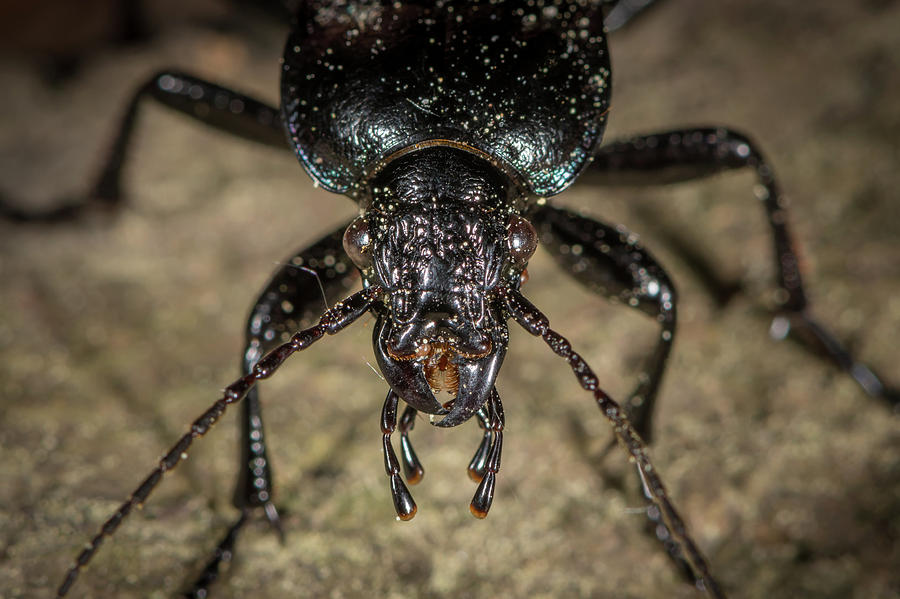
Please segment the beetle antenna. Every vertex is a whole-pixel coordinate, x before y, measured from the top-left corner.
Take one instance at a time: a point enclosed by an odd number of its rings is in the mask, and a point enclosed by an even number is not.
[[[307,348],[326,334],[335,334],[353,322],[370,309],[382,292],[380,287],[374,286],[355,293],[324,313],[316,325],[295,333],[290,340],[278,346],[257,362],[252,371],[228,385],[220,398],[192,423],[190,430],[181,437],[159,461],[157,466],[105,523],[78,556],[57,591],[57,597],[65,596],[77,579],[80,572],[91,560],[104,540],[113,535],[123,521],[135,507],[140,508],[165,475],[187,457],[187,452],[194,440],[205,435],[224,414],[228,406],[243,399],[257,381],[270,377],[290,355]]]
[[[684,559],[693,571],[697,587],[717,599],[724,599],[725,595],[711,574],[707,561],[688,532],[685,524],[670,500],[666,489],[649,457],[646,444],[642,440],[620,405],[601,389],[596,375],[582,357],[573,350],[568,340],[549,327],[549,319],[517,290],[502,287],[498,290],[513,318],[527,331],[535,336],[540,336],[554,352],[568,362],[582,387],[593,394],[603,414],[613,427],[615,436],[628,452],[637,468],[645,494],[659,513],[661,522],[666,526],[675,542],[681,547]]]

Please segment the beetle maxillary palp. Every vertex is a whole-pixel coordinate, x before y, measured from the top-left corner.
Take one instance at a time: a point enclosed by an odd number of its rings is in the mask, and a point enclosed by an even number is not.
[[[392,389],[388,393],[383,406],[381,424],[381,428],[383,435],[383,450],[386,474],[390,477],[390,487],[395,509],[399,519],[405,521],[411,520],[417,512],[417,507],[407,487],[400,476],[400,465],[391,442],[391,436],[397,427],[397,418],[398,396]]]
[[[478,412],[479,422],[485,430],[485,435],[468,469],[470,478],[481,481],[470,504],[470,512],[477,518],[482,519],[486,517],[492,504],[497,475],[500,465],[505,417],[498,392],[494,388],[485,406]]]
[[[418,484],[422,479],[424,475],[424,469],[415,452],[408,435],[410,431],[414,428],[417,410],[411,406],[407,406],[397,425],[401,434],[401,460],[405,476],[408,484],[413,485]]]

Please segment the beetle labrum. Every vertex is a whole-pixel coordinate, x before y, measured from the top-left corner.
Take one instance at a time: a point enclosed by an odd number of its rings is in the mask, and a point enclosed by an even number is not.
[[[364,207],[364,216],[346,237],[350,257],[339,255],[342,229],[298,257],[308,263],[333,255],[339,264],[368,270],[368,293],[345,305],[354,316],[364,302],[380,311],[376,355],[382,370],[401,399],[420,411],[440,413],[448,409],[435,404],[431,388],[458,385],[464,390],[444,417],[447,426],[475,415],[487,428],[485,449],[494,449],[499,460],[500,428],[490,423],[499,418],[499,398],[493,403],[493,380],[505,347],[503,327],[498,324],[508,312],[546,327],[533,310],[517,300],[518,275],[532,244],[527,221],[549,249],[580,243],[585,235],[604,238],[607,252],[559,256],[592,286],[603,272],[609,294],[622,295],[662,319],[663,333],[651,383],[634,392],[633,418],[643,434],[648,431],[649,407],[643,417],[637,406],[651,406],[674,329],[674,301],[667,309],[659,298],[663,288],[675,293],[653,259],[619,232],[533,200],[561,192],[584,167],[615,177],[657,167],[682,165],[691,177],[744,166],[757,170],[771,193],[769,202],[782,271],[779,286],[788,292],[784,314],[791,315],[797,328],[807,323],[799,280],[789,260],[794,256],[780,218],[774,181],[764,179],[768,169],[751,142],[729,130],[674,132],[597,149],[608,102],[608,64],[598,16],[579,8],[579,26],[564,6],[489,19],[487,10],[457,8],[459,41],[444,33],[455,28],[445,12],[408,6],[393,20],[390,8],[352,17],[311,7],[288,42],[284,99],[293,98],[299,105],[283,107],[295,150],[321,186],[352,195]],[[163,73],[143,93],[194,116],[198,102],[214,107],[207,121],[229,130],[240,129],[239,122],[251,123],[242,134],[283,146],[283,134],[276,115],[250,100],[181,73]],[[260,298],[253,315],[247,370],[289,325],[267,293],[294,280],[285,268]],[[345,34],[358,30],[352,44],[436,38],[431,53],[401,45],[374,53],[346,43]],[[264,481],[248,497],[248,505],[270,505],[268,479],[243,466],[245,483]],[[253,394],[246,403],[248,464],[259,464],[250,439],[262,432],[252,428],[259,399]],[[394,463],[390,464],[392,488],[401,515],[411,509]],[[293,288],[294,305],[318,305],[318,289]],[[488,42],[486,51],[465,43],[469,36],[491,41],[490,28],[520,34]],[[529,76],[550,64],[539,85],[528,82],[510,92],[525,68]],[[495,475],[489,467],[483,477],[482,510]],[[576,65],[597,80],[567,82]],[[493,251],[494,263],[465,262],[467,257]],[[389,74],[389,85],[347,73]],[[384,430],[391,430],[395,398],[388,397]],[[405,426],[411,417],[400,417],[404,456],[410,456]],[[404,269],[398,256],[419,256],[420,262]],[[330,85],[346,86],[332,97],[319,97]],[[330,314],[326,328],[340,327],[339,311]],[[438,238],[442,231],[466,231],[469,236]],[[335,104],[348,111],[330,121],[329,110]],[[574,31],[564,44],[549,34]],[[368,131],[359,110],[373,110]],[[449,263],[457,259],[466,267],[454,275]],[[544,133],[558,133],[557,146],[546,141]],[[390,303],[375,300],[378,291],[391,295]],[[384,60],[362,68],[353,61]],[[375,25],[381,19],[398,29],[383,29]],[[565,102],[575,98],[575,119]],[[235,100],[244,105],[237,114],[230,111]],[[501,67],[481,66],[485,56]],[[349,107],[345,98],[367,99]],[[405,467],[418,462],[411,457],[400,460]],[[459,248],[468,243],[474,249],[468,255]],[[456,369],[449,365],[459,360],[468,366]],[[347,23],[336,31],[324,24]],[[431,36],[431,29],[441,27],[442,36]],[[427,258],[410,250],[429,249]],[[616,275],[628,276],[618,289]],[[228,110],[216,111],[222,97]],[[646,270],[639,281],[630,272]],[[434,288],[424,277],[446,285]],[[169,452],[169,463],[182,451]]]

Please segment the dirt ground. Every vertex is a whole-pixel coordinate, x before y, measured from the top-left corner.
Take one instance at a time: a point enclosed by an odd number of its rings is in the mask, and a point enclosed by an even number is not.
[[[234,140],[147,105],[125,179],[130,201],[118,216],[49,227],[0,225],[0,597],[49,597],[84,542],[151,469],[157,459],[236,374],[246,311],[278,261],[353,215],[352,202],[314,188],[291,155]],[[464,470],[480,436],[474,423],[447,432],[419,423],[413,439],[428,474],[414,492],[420,512],[411,523],[396,523],[382,464],[379,414],[386,387],[372,368],[371,318],[291,360],[263,393],[277,493],[288,535],[283,547],[261,522],[249,527],[216,597],[695,597],[645,528],[629,467],[618,448],[605,456],[609,427],[566,368],[537,341],[516,330],[499,382],[507,417],[503,466],[491,515],[477,522],[466,509],[474,488]],[[900,424],[885,406],[865,396],[848,378],[793,344],[770,340],[771,246],[750,174],[733,174],[698,183],[635,191],[574,186],[557,202],[630,227],[669,269],[680,290],[680,331],[659,404],[652,457],[729,596],[753,598],[900,598]],[[609,137],[687,125],[727,124],[753,134],[773,163],[789,196],[815,312],[869,364],[900,385],[896,342],[900,319],[900,1],[818,2],[684,0],[664,2],[633,26],[610,37],[615,80]],[[0,190],[5,195],[34,205],[81,192],[103,156],[124,101],[141,81],[161,66],[178,66],[275,102],[282,29],[247,16],[238,34],[181,18],[136,47],[93,46],[74,78],[49,86],[32,53],[7,53],[0,62]],[[172,597],[194,577],[235,513],[230,504],[237,450],[232,412],[103,548],[77,584],[73,597]],[[612,395],[625,395],[656,333],[647,318],[590,296],[538,254],[525,292],[589,360]],[[747,292],[718,308],[666,239],[674,235],[709,256],[723,277],[741,281]]]

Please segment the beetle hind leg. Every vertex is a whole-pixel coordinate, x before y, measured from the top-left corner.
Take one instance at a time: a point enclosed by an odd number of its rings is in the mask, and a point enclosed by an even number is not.
[[[73,221],[90,212],[113,212],[122,206],[124,198],[121,188],[122,174],[132,142],[140,105],[147,99],[228,134],[275,148],[288,149],[279,110],[251,97],[182,72],[167,70],[157,73],[136,90],[121,119],[107,157],[88,193],[79,198],[61,198],[52,207],[42,210],[26,209],[0,193],[0,220],[24,223],[53,223]]]

